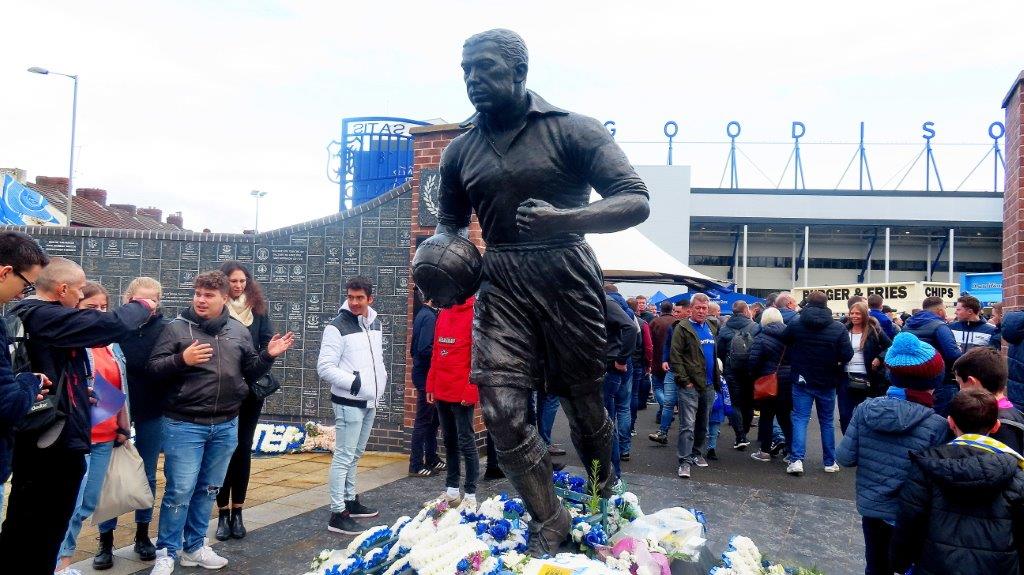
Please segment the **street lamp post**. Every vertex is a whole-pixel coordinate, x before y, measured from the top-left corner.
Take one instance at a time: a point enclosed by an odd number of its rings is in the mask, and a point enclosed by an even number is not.
[[[30,67],[27,72],[44,75],[53,74],[71,78],[73,81],[73,101],[72,120],[71,139],[67,193],[67,209],[66,213],[67,221],[67,226],[70,228],[72,224],[72,210],[74,163],[75,140],[77,113],[77,104],[78,76],[49,71],[48,69],[37,67]]]
[[[254,227],[254,233],[258,233],[259,204],[260,199],[266,196],[268,192],[264,192],[256,190],[251,190],[250,195],[256,199],[256,215]]]

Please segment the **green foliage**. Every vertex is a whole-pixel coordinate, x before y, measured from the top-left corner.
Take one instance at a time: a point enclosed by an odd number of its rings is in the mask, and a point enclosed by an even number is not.
[[[589,515],[597,515],[600,511],[600,488],[598,483],[598,479],[600,471],[600,462],[596,459],[592,461],[590,472],[590,480],[588,486],[588,491],[589,499],[587,505]]]

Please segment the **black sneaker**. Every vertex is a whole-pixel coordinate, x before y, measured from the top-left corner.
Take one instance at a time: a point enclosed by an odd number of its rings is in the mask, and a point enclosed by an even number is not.
[[[786,444],[783,440],[783,442],[773,442],[770,446],[769,450],[769,454],[774,457],[778,456],[786,448]]]
[[[355,499],[350,501],[346,500],[345,504],[347,513],[352,517],[357,518],[366,518],[375,517],[379,514],[378,510],[367,507],[360,503],[357,495]]]
[[[365,528],[351,518],[350,514],[347,511],[342,513],[332,512],[328,526],[328,531],[341,534],[356,535],[363,532]]]
[[[658,432],[652,433],[648,436],[650,440],[663,445],[667,445],[668,441],[668,437],[666,433],[664,433],[659,430]]]
[[[742,451],[751,444],[745,437],[740,437],[735,441],[733,448],[737,450]]]
[[[629,461],[630,459],[630,453],[626,452],[627,453],[621,453],[620,456],[620,461]]]
[[[717,454],[715,449],[708,449],[706,457],[707,460],[718,460],[719,458]]]

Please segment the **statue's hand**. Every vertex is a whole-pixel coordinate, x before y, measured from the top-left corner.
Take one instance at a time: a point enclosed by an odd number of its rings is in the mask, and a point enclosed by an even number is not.
[[[564,218],[565,210],[557,208],[545,201],[536,199],[529,199],[518,205],[516,221],[519,231],[534,238],[543,238],[568,231],[564,228]]]

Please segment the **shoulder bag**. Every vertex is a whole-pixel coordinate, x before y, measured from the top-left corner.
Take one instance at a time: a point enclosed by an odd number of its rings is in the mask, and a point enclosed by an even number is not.
[[[775,398],[778,394],[778,371],[783,361],[787,348],[784,347],[775,371],[771,373],[760,376],[754,382],[754,400],[756,401]]]

